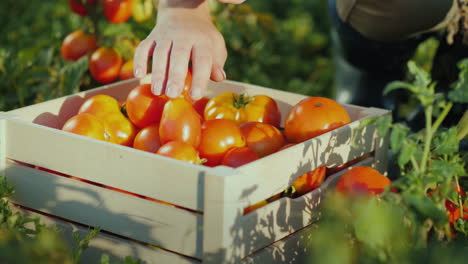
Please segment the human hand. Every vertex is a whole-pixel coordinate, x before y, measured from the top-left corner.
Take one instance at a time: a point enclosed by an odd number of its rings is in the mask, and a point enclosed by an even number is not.
[[[167,8],[159,10],[157,24],[148,37],[139,44],[135,53],[134,62],[135,76],[141,79],[147,72],[147,66],[148,58],[153,55],[151,84],[153,93],[159,95],[163,93],[172,98],[178,97],[182,92],[190,60],[192,64],[191,98],[197,99],[203,96],[209,80],[221,81],[227,78],[223,69],[227,54],[224,39],[221,34],[212,23],[208,7],[200,6],[207,9],[202,13],[186,8]]]

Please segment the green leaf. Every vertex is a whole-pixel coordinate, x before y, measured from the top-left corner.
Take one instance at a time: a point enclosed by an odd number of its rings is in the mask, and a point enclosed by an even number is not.
[[[430,198],[425,195],[420,195],[405,193],[401,194],[408,204],[416,210],[423,219],[431,218],[437,225],[445,224],[448,220],[445,210],[438,208]]]
[[[433,141],[433,146],[434,144],[435,148],[433,152],[438,155],[451,154],[458,152],[459,148],[459,141],[457,138],[457,129],[456,127],[452,127],[449,129],[441,132],[437,134]]]
[[[382,117],[377,118],[375,125],[376,125],[377,129],[378,135],[382,137],[386,135],[387,131],[391,128],[392,124],[392,117],[391,115],[387,115]]]
[[[383,92],[385,95],[391,92],[392,91],[399,89],[406,89],[413,92],[416,90],[416,87],[413,85],[412,84],[400,81],[394,81],[386,85],[386,86]]]
[[[61,73],[63,77],[64,94],[68,95],[69,94],[75,93],[79,91],[79,87],[84,74],[88,68],[88,58],[85,56],[78,60],[78,61],[67,64],[62,70]]]
[[[468,103],[468,59],[465,59],[458,63],[458,68],[460,69],[458,81],[452,86],[453,90],[449,92],[448,96],[450,100],[454,102],[463,103]]]
[[[407,64],[408,69],[411,74],[415,78],[414,83],[415,86],[423,87],[427,87],[431,83],[431,79],[430,74],[421,68],[417,66],[415,62],[410,60]]]
[[[406,142],[406,144],[403,144],[401,150],[401,151],[398,157],[398,163],[400,167],[404,167],[410,160],[416,151],[416,145]]]
[[[390,144],[392,152],[396,152],[400,151],[404,141],[408,134],[410,130],[409,128],[401,124],[397,124],[393,125],[392,130],[390,136]]]
[[[462,163],[457,163],[449,161],[443,160],[432,160],[432,165],[430,169],[432,174],[436,175],[440,175],[446,178],[450,178],[456,176],[464,176],[464,171],[465,173],[464,167]]]

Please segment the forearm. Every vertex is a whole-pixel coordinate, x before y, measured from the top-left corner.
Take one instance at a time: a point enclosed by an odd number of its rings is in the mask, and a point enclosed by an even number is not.
[[[209,18],[210,14],[209,1],[207,0],[155,0],[155,5],[158,4],[159,13],[164,13],[169,10],[173,10],[176,9],[183,12],[186,11],[204,18]]]

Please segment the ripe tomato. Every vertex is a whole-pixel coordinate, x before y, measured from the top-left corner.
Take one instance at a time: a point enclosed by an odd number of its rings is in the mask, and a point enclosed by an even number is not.
[[[183,142],[177,141],[171,141],[161,146],[156,153],[160,155],[191,163],[196,164],[202,164],[203,160],[199,158],[197,150],[191,145]]]
[[[151,18],[153,14],[153,10],[154,8],[153,4],[153,0],[134,0],[132,13],[133,19],[137,22],[142,22],[147,20]]]
[[[296,191],[298,195],[302,195],[319,187],[323,182],[325,178],[326,174],[326,167],[324,166],[318,168],[314,170],[301,175],[294,181],[292,185]]]
[[[126,21],[131,17],[133,5],[132,0],[105,0],[104,3],[104,14],[108,21],[112,23],[121,23]]]
[[[136,127],[124,115],[120,110],[120,106],[117,100],[109,95],[99,94],[88,99],[83,103],[78,112],[81,113],[88,113],[93,115],[105,123],[109,131],[108,131],[111,137],[111,142],[121,145],[131,146],[137,133]]]
[[[155,95],[152,93],[150,84],[144,84],[136,87],[131,90],[127,97],[126,106],[127,113],[130,120],[138,127],[143,128],[152,124],[159,123],[161,118],[164,106],[167,101],[164,97]]]
[[[89,137],[100,140],[107,141],[111,140],[110,133],[109,135],[108,130],[102,122],[98,118],[93,115],[86,113],[80,113],[67,120],[62,129],[64,131],[65,131]]]
[[[233,147],[242,147],[246,145],[245,139],[242,134],[240,129],[234,121],[225,119],[206,120],[202,126],[202,132],[200,144],[198,149],[201,157],[207,159],[205,165],[214,167],[220,164],[223,157],[228,150]]]
[[[259,158],[257,154],[251,149],[247,147],[234,147],[230,149],[229,149],[224,156],[221,162],[221,165],[223,165],[231,167],[236,168],[256,160]]]
[[[320,135],[337,128],[350,123],[351,119],[345,109],[339,104],[332,99],[321,97],[309,97],[296,104],[289,112],[286,118],[284,132],[287,138],[290,142],[297,143],[301,142]]]
[[[461,217],[462,217],[458,204],[454,203],[446,198],[445,202],[445,206],[449,220],[451,224],[456,221]],[[466,198],[466,194],[462,188],[461,186],[455,186],[454,189],[458,195],[459,195],[463,198]],[[468,220],[468,208],[465,203],[464,205],[463,203],[463,219]],[[439,186],[432,191],[428,192],[429,196],[432,196],[433,194],[438,192]]]
[[[255,151],[260,158],[266,156],[275,152],[285,145],[285,140],[283,134],[274,126],[266,123],[254,122],[247,122],[240,126],[241,131],[246,141],[247,146],[254,151]]]
[[[133,71],[133,59],[126,61],[122,66],[119,73],[119,79],[122,80],[126,80],[135,78]]]
[[[350,169],[343,174],[339,180],[336,187],[337,191],[338,191],[344,194],[371,194],[373,195],[382,193],[384,189],[393,183],[389,179],[374,169],[366,166],[358,166]]]
[[[136,136],[133,143],[133,148],[149,152],[156,153],[160,147],[161,145],[159,134],[159,124],[155,124],[148,126],[140,130]]]
[[[95,36],[91,34],[87,34],[82,30],[76,30],[65,37],[65,38],[61,46],[61,55],[64,59],[73,61],[77,60],[88,53],[94,51],[97,47],[97,41]]]
[[[204,115],[204,112],[206,105],[209,100],[209,98],[205,97],[203,97],[193,102],[193,106],[194,108],[201,117],[205,116]]]
[[[160,122],[159,132],[161,143],[164,144],[170,141],[181,141],[190,144],[196,148],[199,147],[201,135],[201,118],[190,103],[183,98],[176,98],[168,101],[165,105],[162,114]]]
[[[87,7],[80,1],[82,0],[68,0],[69,6],[72,11],[73,12],[81,16],[87,16],[88,12],[87,11]],[[88,0],[88,5],[94,4],[98,1],[96,0]]]
[[[225,92],[210,99],[206,106],[204,113],[204,120],[221,119],[227,119],[235,121],[238,125],[247,122],[258,122],[267,123],[277,127],[280,125],[281,117],[276,101],[270,97],[265,95],[258,95],[250,97],[244,95],[231,92]]]
[[[112,48],[101,47],[92,53],[89,64],[90,72],[93,78],[98,82],[102,84],[110,83],[117,79],[122,65],[122,59],[120,55]]]

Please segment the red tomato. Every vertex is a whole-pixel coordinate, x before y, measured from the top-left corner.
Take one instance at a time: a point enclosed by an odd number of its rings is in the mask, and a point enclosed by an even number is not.
[[[88,12],[87,11],[87,7],[80,1],[82,0],[68,0],[69,6],[72,11],[73,12],[81,16],[87,16]],[[97,0],[88,0],[88,6],[97,2]]]
[[[205,97],[203,97],[193,102],[193,106],[194,108],[201,117],[205,116],[204,115],[204,112],[206,105],[209,100],[209,98]]]
[[[119,74],[122,63],[122,59],[120,55],[115,50],[111,48],[102,47],[94,51],[92,55],[91,55],[89,68],[92,76],[96,81],[102,84],[110,83],[116,80]]]
[[[220,164],[223,157],[228,150],[233,147],[242,147],[246,145],[245,139],[242,134],[240,129],[234,121],[225,119],[206,120],[202,126],[201,141],[198,150],[199,148],[200,157],[207,159],[205,165],[214,167]]]
[[[127,97],[126,104],[126,109],[129,119],[138,127],[143,128],[150,125],[154,124],[159,123],[161,118],[164,106],[167,101],[164,97],[155,95],[151,91],[151,84],[144,84],[136,87],[131,90]]]
[[[286,118],[284,132],[287,138],[290,142],[297,143],[301,142],[320,135],[337,128],[350,123],[351,119],[345,109],[339,104],[332,99],[321,97],[309,97],[296,104],[289,112]]]
[[[170,141],[181,141],[190,144],[196,148],[199,147],[201,135],[201,118],[190,103],[183,98],[170,99],[165,105],[161,117],[159,131],[161,143],[164,144]]]
[[[122,80],[126,80],[135,78],[133,71],[133,59],[126,61],[122,66],[119,73],[119,79]]]
[[[127,21],[132,15],[132,7],[133,3],[132,0],[105,0],[104,3],[104,15],[110,23],[121,23]]]
[[[276,101],[265,95],[258,95],[250,97],[243,94],[238,94],[231,92],[225,92],[210,99],[205,108],[204,117],[205,120],[220,119],[227,119],[235,121],[238,125],[248,122],[259,122],[271,124],[277,127],[280,125],[281,117]]]
[[[336,187],[337,191],[338,191],[344,194],[373,194],[373,195],[382,193],[384,189],[393,183],[389,179],[374,169],[369,167],[363,166],[358,166],[350,169],[343,174],[339,180]]]
[[[229,149],[224,156],[221,162],[221,165],[223,165],[231,167],[236,168],[256,160],[259,158],[257,154],[251,149],[247,147],[234,147],[230,149]]]
[[[65,38],[61,46],[61,55],[64,59],[73,61],[77,60],[88,53],[94,51],[97,47],[97,41],[95,36],[91,34],[87,34],[82,30],[76,30],[65,37]]]
[[[302,195],[311,191],[319,187],[323,182],[325,178],[326,174],[326,167],[324,166],[316,169],[312,171],[306,173],[300,176],[294,181],[292,185],[299,195]]]
[[[243,135],[246,140],[246,143],[249,148],[255,151],[260,158],[266,156],[275,152],[285,145],[285,140],[282,133],[274,126],[266,123],[254,122],[249,122],[241,125],[240,128]]]
[[[191,145],[183,142],[177,141],[171,141],[161,146],[157,152],[157,154],[168,157],[187,162],[195,164],[201,164],[204,162],[199,157],[197,150]]]
[[[144,128],[139,131],[134,140],[133,147],[133,148],[149,152],[156,153],[160,147],[161,145],[159,134],[159,124],[154,124]]]
[[[100,140],[106,141],[110,141],[111,139],[107,129],[103,123],[99,119],[93,115],[86,113],[80,113],[67,120],[62,129],[62,130],[80,135],[89,137]]]

